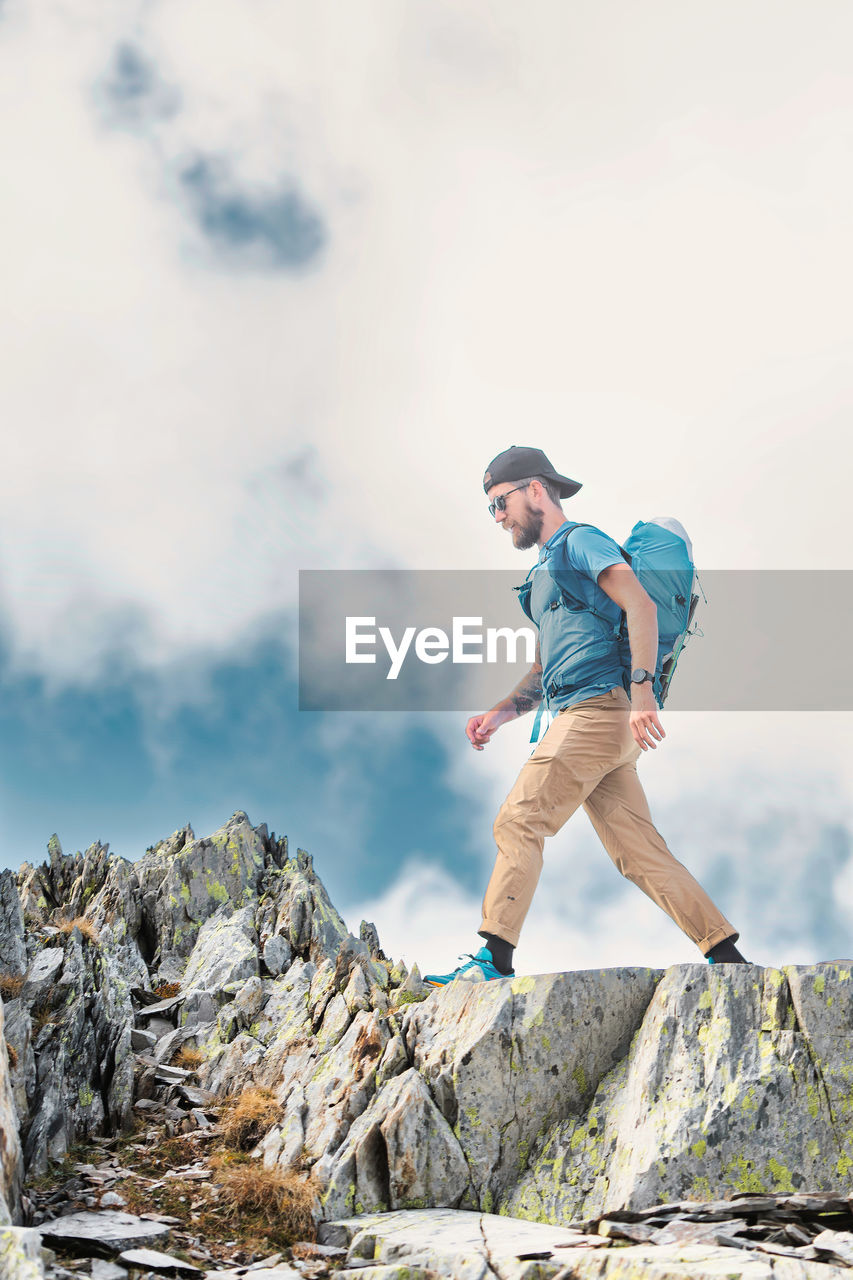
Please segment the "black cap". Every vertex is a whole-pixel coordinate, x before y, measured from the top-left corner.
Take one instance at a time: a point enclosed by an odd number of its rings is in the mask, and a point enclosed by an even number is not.
[[[542,450],[531,447],[513,446],[495,457],[486,470],[483,482],[484,489],[487,493],[493,485],[538,476],[546,477],[558,482],[560,497],[567,498],[572,496],[582,487],[581,483],[558,474]]]

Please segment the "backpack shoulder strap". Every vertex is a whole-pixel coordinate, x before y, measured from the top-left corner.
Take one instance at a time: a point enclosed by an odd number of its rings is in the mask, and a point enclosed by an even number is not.
[[[609,627],[613,626],[612,620],[598,610],[594,606],[576,598],[565,586],[562,582],[555,577],[567,607],[574,612],[586,611],[597,617]],[[564,546],[570,536],[576,529],[582,527],[597,528],[587,522],[575,522],[566,532],[559,545]],[[620,546],[620,550],[624,559],[630,566],[631,556]],[[617,633],[621,631],[622,623],[621,620],[617,628]]]

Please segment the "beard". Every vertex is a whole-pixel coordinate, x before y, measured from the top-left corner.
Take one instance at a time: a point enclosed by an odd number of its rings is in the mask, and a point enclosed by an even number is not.
[[[516,521],[512,534],[514,545],[517,549],[528,550],[539,542],[544,521],[544,512],[537,510],[527,500],[524,520]]]

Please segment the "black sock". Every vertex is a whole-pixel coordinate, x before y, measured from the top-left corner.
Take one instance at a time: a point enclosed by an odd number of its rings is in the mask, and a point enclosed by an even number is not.
[[[490,952],[496,969],[504,975],[508,975],[512,970],[513,946],[503,939],[495,935],[486,933],[481,935],[485,939],[487,948]]]
[[[737,934],[716,944],[705,956],[715,963],[735,963],[744,964],[748,963],[735,946],[734,939]]]

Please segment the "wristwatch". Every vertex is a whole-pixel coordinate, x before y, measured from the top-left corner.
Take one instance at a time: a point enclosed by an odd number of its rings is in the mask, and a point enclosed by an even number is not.
[[[639,667],[631,672],[631,684],[641,684],[647,681],[654,682],[654,673]]]

